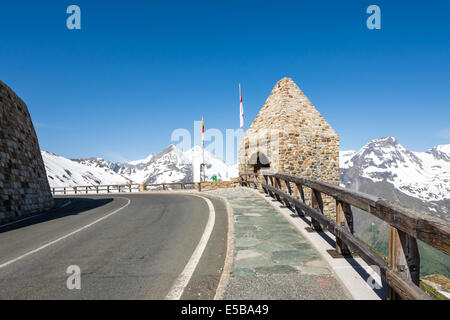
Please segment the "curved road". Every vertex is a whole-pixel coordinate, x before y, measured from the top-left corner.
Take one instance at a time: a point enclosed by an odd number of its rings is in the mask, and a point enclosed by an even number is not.
[[[49,212],[17,222],[0,226],[0,299],[165,299],[176,282],[183,288],[181,299],[213,299],[223,270],[227,240],[227,212],[222,202],[211,199],[215,213],[215,222],[205,248],[197,258],[198,263],[192,264],[192,256],[204,235],[211,214],[206,200],[193,195],[177,193],[130,194],[78,197],[60,197],[56,199],[58,207]],[[67,268],[72,265],[80,266],[81,274],[81,289],[68,290],[66,283],[68,278]],[[193,272],[187,283],[181,284],[178,280],[190,261]]]

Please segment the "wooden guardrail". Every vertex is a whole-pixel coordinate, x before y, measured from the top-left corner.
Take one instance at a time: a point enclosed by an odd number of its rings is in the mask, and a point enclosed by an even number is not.
[[[175,188],[173,187],[179,186],[179,189],[195,189],[193,188],[199,189],[199,184],[201,183],[189,182],[172,182],[174,183],[170,183],[150,184],[145,184],[144,186],[144,190],[150,190],[153,188],[155,189],[161,186],[162,190],[166,190],[170,189],[171,190]]]
[[[87,194],[125,192],[140,192],[159,188],[163,190],[184,189],[190,189],[199,188],[198,183],[192,182],[176,182],[172,183],[146,184],[128,184],[106,185],[75,186],[67,187],[52,187],[51,191],[53,195],[78,194]]]
[[[445,253],[450,256],[450,228],[444,225],[424,219],[403,210],[394,207],[381,198],[350,190],[324,182],[283,174],[264,172],[262,175],[265,180],[260,182],[257,175],[240,175],[240,185],[258,187],[271,196],[293,207],[299,216],[308,215],[311,219],[312,228],[317,231],[326,229],[336,236],[336,251],[344,256],[356,252],[367,264],[379,266],[381,275],[388,285],[388,299],[431,299],[419,288],[420,264],[420,257],[417,245],[417,239]],[[353,234],[353,221],[352,206],[369,213],[386,222],[389,226],[389,254],[387,262]],[[324,216],[324,204],[322,198],[322,194],[332,197],[336,202],[336,221]],[[310,203],[306,204],[304,188],[310,189]]]

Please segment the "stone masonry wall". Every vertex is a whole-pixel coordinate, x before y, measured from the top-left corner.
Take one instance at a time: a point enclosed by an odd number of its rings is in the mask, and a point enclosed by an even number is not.
[[[219,189],[232,188],[238,187],[239,185],[238,179],[232,179],[232,181],[211,181],[201,182],[201,187],[202,191]]]
[[[0,199],[0,223],[16,219],[51,208],[54,204],[47,178],[36,134],[26,104],[6,85],[0,80]]]

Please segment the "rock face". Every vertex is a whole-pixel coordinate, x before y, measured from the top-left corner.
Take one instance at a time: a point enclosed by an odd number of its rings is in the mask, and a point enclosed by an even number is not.
[[[0,187],[0,223],[11,220],[51,208],[54,204],[47,178],[36,134],[26,105],[10,88],[0,81]]]
[[[300,176],[306,178],[316,179],[339,186],[339,137],[300,89],[290,78],[283,78],[275,86],[265,103],[249,128],[239,146],[239,174],[254,173],[259,174],[263,170]],[[324,197],[324,213],[330,217],[335,215],[335,206],[330,198]]]

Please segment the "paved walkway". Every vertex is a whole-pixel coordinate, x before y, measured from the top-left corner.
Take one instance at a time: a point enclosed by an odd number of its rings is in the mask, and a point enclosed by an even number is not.
[[[245,188],[213,190],[208,192],[227,198],[233,208],[234,222],[234,254],[230,277],[223,299],[349,299],[349,295],[335,278],[328,265],[315,251],[307,241],[268,202],[271,198],[266,199]]]

